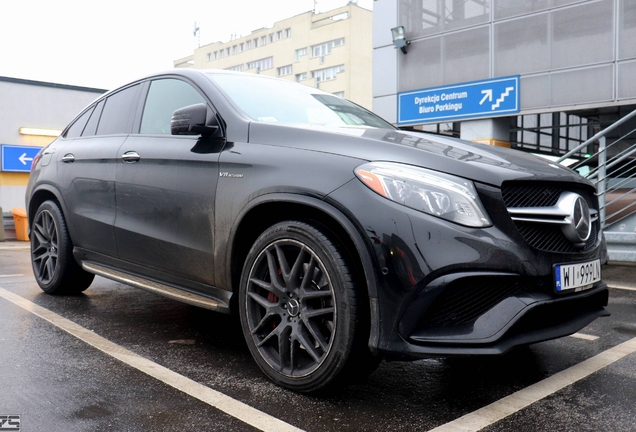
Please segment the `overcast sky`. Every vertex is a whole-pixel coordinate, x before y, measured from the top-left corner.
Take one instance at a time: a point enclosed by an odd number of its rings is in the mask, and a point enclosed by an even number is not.
[[[179,0],[175,1],[147,0],[109,0],[100,2],[85,0],[0,0],[0,76],[11,77],[107,89],[112,89],[147,73],[173,68],[173,60],[192,54],[197,44],[193,31],[195,21],[199,24],[201,45],[219,41],[228,41],[233,34],[247,36],[252,30],[271,25],[275,22],[314,9],[314,0]],[[347,4],[349,0],[317,0],[316,11],[327,11]],[[372,10],[373,0],[359,0],[358,5]]]

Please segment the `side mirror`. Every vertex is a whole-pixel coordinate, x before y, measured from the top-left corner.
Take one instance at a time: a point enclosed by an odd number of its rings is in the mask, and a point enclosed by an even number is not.
[[[215,125],[207,125],[207,118],[208,110],[206,104],[200,103],[181,108],[175,111],[172,116],[171,123],[171,135],[200,135],[206,137],[212,136],[219,127]]]

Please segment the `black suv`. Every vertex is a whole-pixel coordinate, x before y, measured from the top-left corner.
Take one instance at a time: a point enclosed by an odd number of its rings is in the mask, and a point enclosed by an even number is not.
[[[249,350],[264,373],[281,386],[305,393],[372,372],[382,358],[407,360],[433,356],[501,354],[514,347],[572,334],[607,312],[608,289],[601,279],[601,265],[607,260],[597,212],[598,205],[593,186],[571,170],[524,153],[425,134],[401,131],[356,104],[310,87],[259,75],[197,70],[175,70],[142,79],[110,92],[92,103],[35,160],[27,192],[33,269],[40,288],[51,294],[82,292],[99,275],[195,305],[227,313],[237,311]]]

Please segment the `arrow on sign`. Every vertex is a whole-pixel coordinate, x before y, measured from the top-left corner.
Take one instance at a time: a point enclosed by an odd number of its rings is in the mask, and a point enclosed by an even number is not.
[[[26,153],[23,153],[18,159],[22,164],[26,166],[27,165],[27,161],[33,161],[33,158],[30,158],[26,157]]]
[[[482,90],[481,93],[485,95],[484,96],[481,100],[479,104],[480,105],[482,105],[486,100],[486,99],[490,102],[492,102],[492,89],[488,89],[486,90]]]

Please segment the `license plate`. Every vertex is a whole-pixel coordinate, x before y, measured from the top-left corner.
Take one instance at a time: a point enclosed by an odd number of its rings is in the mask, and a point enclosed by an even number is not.
[[[589,288],[595,283],[601,280],[601,269],[600,260],[572,264],[563,264],[555,266],[555,287],[558,292],[571,290],[578,291]]]

